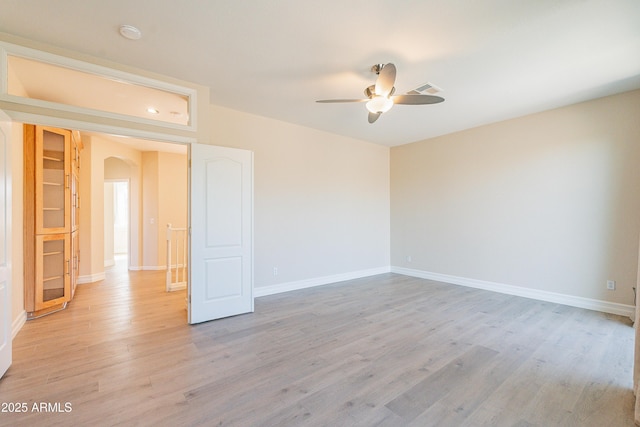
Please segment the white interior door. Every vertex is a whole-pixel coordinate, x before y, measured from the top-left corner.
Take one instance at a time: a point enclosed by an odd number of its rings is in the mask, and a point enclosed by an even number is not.
[[[197,323],[254,311],[253,294],[253,153],[249,151],[201,144],[191,144],[190,149],[190,228],[191,232],[189,280],[189,323]]]
[[[12,334],[11,327],[12,323],[11,278],[11,239],[10,228],[11,196],[11,177],[10,170],[11,160],[10,151],[11,125],[4,113],[0,112],[0,378],[5,373],[11,364],[12,358]]]

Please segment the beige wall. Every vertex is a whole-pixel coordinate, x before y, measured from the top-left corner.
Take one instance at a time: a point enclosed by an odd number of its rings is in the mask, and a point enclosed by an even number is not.
[[[113,227],[114,219],[114,187],[113,182],[104,182],[104,191],[103,195],[104,199],[104,213],[103,220],[104,232],[103,245],[104,267],[106,268],[115,265],[114,248],[114,231]]]
[[[640,218],[640,91],[634,91],[393,148],[391,152],[391,264],[395,266],[624,304],[633,304],[632,286],[636,283]],[[606,279],[617,280],[617,291],[606,291]]]
[[[116,157],[110,157],[105,159],[104,172],[104,180],[129,180],[131,176],[131,169],[129,165],[124,161]]]
[[[163,269],[166,265],[166,229],[167,223],[171,223],[174,228],[186,227],[188,210],[187,201],[187,156],[183,154],[160,152],[142,152],[143,166],[143,269]]]
[[[254,251],[255,287],[260,287],[389,266],[389,148],[219,107],[211,106],[211,144],[254,150]],[[272,274],[275,266],[279,275]]]
[[[142,219],[143,253],[141,266],[145,269],[154,269],[159,268],[158,259],[158,247],[160,239],[158,232],[158,224],[159,220],[158,215],[159,205],[158,174],[158,152],[141,152],[142,164]]]
[[[188,197],[187,174],[188,176],[187,161],[187,155],[174,153],[158,152],[158,189],[159,193],[158,202],[158,265],[162,266],[166,266],[166,227],[169,222],[175,228],[187,228]]]

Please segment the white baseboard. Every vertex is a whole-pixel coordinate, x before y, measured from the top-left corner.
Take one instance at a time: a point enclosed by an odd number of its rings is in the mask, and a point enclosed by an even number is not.
[[[166,270],[166,266],[131,266],[130,265],[129,270],[136,271],[155,271]]]
[[[390,272],[431,280],[486,290],[544,301],[609,313],[618,315],[627,316],[633,319],[635,316],[635,307],[631,305],[622,304],[551,292],[480,280],[418,270],[392,266]]]
[[[171,292],[186,289],[187,287],[187,283],[185,282],[179,282],[175,283],[171,283],[168,291]]]
[[[84,284],[96,282],[105,279],[105,273],[103,272],[99,272],[101,273],[97,273],[90,275],[80,276],[79,275],[77,284]]]
[[[16,337],[19,331],[21,330],[25,323],[27,318],[27,313],[23,310],[14,320],[12,323],[12,341]]]
[[[116,264],[114,259],[109,259],[111,260],[104,260],[104,267],[106,268],[114,266]]]
[[[390,267],[381,267],[372,269],[362,270],[334,275],[320,277],[298,281],[288,282],[262,287],[255,287],[253,290],[254,297],[258,297],[276,294],[290,291],[297,290],[349,280],[381,274],[390,272]]]

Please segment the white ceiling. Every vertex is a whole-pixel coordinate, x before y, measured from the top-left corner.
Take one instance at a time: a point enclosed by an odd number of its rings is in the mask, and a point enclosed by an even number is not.
[[[636,0],[275,0],[195,0],[179,2],[174,0],[70,0],[63,2],[46,0],[0,0],[0,31],[209,86],[213,104],[381,144],[393,146],[624,91],[640,88],[640,1]],[[316,99],[361,97],[364,88],[373,83],[372,64],[394,62],[398,70],[396,85],[399,94],[429,81],[444,89],[445,103],[419,106],[397,105],[375,123],[369,125],[364,104],[317,104]],[[144,34],[140,41],[127,40],[118,35],[119,24],[136,25]]]
[[[85,136],[94,137],[120,144],[126,145],[140,151],[146,152],[147,151],[154,151],[172,153],[186,155],[188,150],[187,145],[183,144],[140,139],[122,136],[91,132],[80,132],[84,141]]]

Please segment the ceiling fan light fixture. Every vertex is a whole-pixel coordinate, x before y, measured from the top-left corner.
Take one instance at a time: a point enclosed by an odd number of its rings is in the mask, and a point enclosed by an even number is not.
[[[326,103],[366,102],[366,107],[368,111],[368,122],[371,124],[377,121],[380,115],[390,110],[394,104],[413,105],[436,104],[444,101],[443,97],[424,94],[423,91],[439,91],[440,89],[430,83],[426,83],[415,89],[401,95],[395,95],[396,68],[394,64],[390,63],[384,65],[378,64],[373,66],[372,69],[378,76],[374,84],[365,88],[364,93],[365,99],[339,99],[319,100],[315,102]]]
[[[366,103],[366,107],[370,113],[383,113],[389,111],[394,104],[393,100],[387,97],[383,96],[374,96]]]

